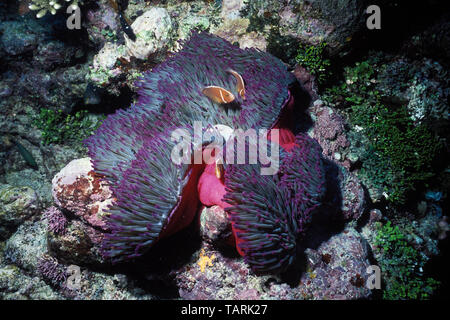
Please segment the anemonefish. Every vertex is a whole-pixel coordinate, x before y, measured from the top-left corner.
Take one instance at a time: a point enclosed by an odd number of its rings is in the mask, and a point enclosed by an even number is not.
[[[229,91],[221,87],[217,86],[206,86],[202,91],[202,93],[215,102],[221,104],[227,104],[232,102],[235,100],[235,96]],[[237,72],[231,69],[227,69],[226,72],[230,73],[236,78],[237,82],[236,86],[236,90],[242,99],[245,100],[245,84],[243,79],[241,75]]]
[[[215,86],[206,86],[202,91],[202,93],[215,102],[221,104],[226,104],[230,103],[234,101],[235,97],[231,92],[221,87]]]

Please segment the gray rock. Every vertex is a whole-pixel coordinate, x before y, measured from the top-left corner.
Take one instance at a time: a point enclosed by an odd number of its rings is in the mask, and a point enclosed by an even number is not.
[[[423,59],[419,61],[414,61],[403,58],[399,58],[385,65],[378,76],[378,87],[388,101],[406,104],[411,114],[411,118],[415,121],[421,122],[425,120],[432,121],[441,121],[450,119],[450,111],[448,101],[450,94],[450,84],[447,70],[437,62],[427,59]]]
[[[15,234],[10,237],[6,242],[4,254],[7,261],[34,275],[38,274],[36,270],[39,262],[39,258],[48,251],[47,242],[47,225],[44,221],[39,220],[35,221],[28,221],[22,224],[18,229]]]
[[[325,41],[328,45],[328,49],[332,55],[345,53],[353,36],[365,26],[364,20],[365,16],[365,2],[358,0],[321,0],[307,1],[303,0],[289,1],[271,1],[264,0],[260,1],[247,1],[245,9],[248,18],[255,24],[262,24],[267,23],[279,26],[281,36],[290,36],[297,39],[305,44],[315,45]],[[254,26],[258,28],[263,28],[263,26]]]
[[[15,21],[7,21],[0,23],[0,33],[2,34],[0,38],[0,45],[6,53],[13,56],[23,54],[34,50],[47,32],[44,27],[33,19],[26,18],[26,19]]]
[[[105,262],[100,252],[100,244],[104,234],[78,220],[69,221],[65,231],[63,234],[57,234],[49,232],[47,237],[49,249],[53,256],[57,257],[59,261],[66,264],[85,265],[101,265]]]
[[[131,27],[136,36],[136,41],[133,41],[125,34],[125,42],[130,55],[140,59],[146,59],[152,54],[161,53],[167,50],[170,45],[171,44],[174,30],[170,16],[165,8],[157,7],[153,7],[140,16],[132,23]]]
[[[0,238],[6,239],[13,233],[20,224],[39,210],[40,206],[40,201],[35,191],[29,187],[16,187],[9,185],[0,185]]]
[[[343,231],[322,242],[316,249],[307,249],[305,253],[307,261],[305,271],[301,271],[301,267],[297,265],[295,271],[301,275],[300,280],[293,286],[279,280],[277,276],[258,276],[254,274],[241,258],[234,258],[227,256],[205,244],[195,256],[193,261],[173,272],[179,289],[180,296],[184,299],[281,299],[354,299],[367,298],[371,297],[371,291],[365,285],[367,277],[366,269],[370,264],[368,258],[368,248],[360,234],[352,228],[348,228]]]
[[[48,285],[43,281],[37,277],[31,277],[24,274],[22,272],[16,265],[7,265],[5,266],[0,266],[0,299],[3,300],[58,300],[63,298],[60,294],[56,292]]]

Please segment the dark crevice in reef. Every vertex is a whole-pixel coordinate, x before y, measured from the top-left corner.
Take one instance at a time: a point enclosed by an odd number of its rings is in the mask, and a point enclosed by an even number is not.
[[[344,229],[345,225],[340,209],[342,206],[342,199],[338,176],[339,169],[335,163],[324,159],[325,172],[326,176],[326,191],[322,205],[312,215],[312,219],[306,233],[298,243],[296,260],[285,272],[280,275],[281,280],[293,287],[297,286],[302,274],[306,271],[307,262],[304,251],[308,248],[317,250],[321,244],[325,242],[333,236],[340,233]]]
[[[313,99],[309,93],[302,87],[298,81],[297,81],[290,87],[290,91],[293,96],[295,104],[294,105],[295,115],[294,113],[295,121],[295,127],[293,131],[294,135],[296,135],[301,132],[303,133],[307,133],[309,129],[313,127],[313,122],[309,114],[308,110],[311,105]]]
[[[439,279],[441,282],[441,284],[433,294],[432,298],[440,299],[444,299],[446,300],[450,299],[450,276],[448,270],[448,258],[450,254],[450,236],[445,239],[439,241],[438,248],[440,253],[432,259],[428,261],[424,267],[424,277],[431,277],[435,279]]]
[[[139,284],[140,288],[162,299],[179,298],[178,287],[175,282],[173,271],[181,268],[194,258],[194,253],[200,249],[201,245],[201,239],[199,234],[198,225],[195,221],[188,227],[173,235],[159,241],[142,256],[136,259],[129,261],[115,264],[107,268],[102,268],[101,272],[109,274],[126,274],[133,281]]]
[[[124,109],[124,106],[130,106],[135,95],[135,93],[127,86],[123,86],[118,96],[107,94],[102,88],[94,89],[100,91],[96,94],[98,94],[100,99],[100,103],[96,104],[86,104],[84,100],[80,100],[74,107],[72,113],[82,110],[88,110],[90,113],[107,115],[112,114],[119,109]],[[86,101],[86,97],[87,93],[85,93],[85,99]]]

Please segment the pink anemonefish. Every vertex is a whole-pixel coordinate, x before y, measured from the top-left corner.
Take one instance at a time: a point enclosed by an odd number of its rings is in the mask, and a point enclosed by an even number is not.
[[[206,86],[202,91],[202,93],[215,102],[220,104],[224,104],[231,103],[235,98],[233,94],[229,91],[221,87],[215,86]]]
[[[235,96],[229,91],[221,87],[217,86],[206,86],[202,91],[203,94],[215,102],[221,104],[227,104],[232,102],[235,100]],[[241,75],[232,69],[228,69],[227,72],[232,74],[237,80],[236,89],[239,94],[244,101],[245,99],[245,84],[243,79]]]

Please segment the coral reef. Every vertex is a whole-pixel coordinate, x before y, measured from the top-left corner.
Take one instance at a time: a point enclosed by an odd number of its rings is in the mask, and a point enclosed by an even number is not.
[[[447,214],[450,171],[448,163],[449,81],[449,5],[441,1],[427,0],[420,3],[380,0],[382,30],[366,29],[368,1],[349,0],[279,1],[256,0],[125,0],[26,0],[0,2],[0,300],[54,299],[220,299],[370,299],[413,300],[448,297],[447,263],[449,222]],[[260,175],[265,163],[243,165],[218,162],[242,129],[268,129],[269,154],[280,148],[279,166],[276,175]],[[215,163],[204,161],[194,165],[173,163],[171,150],[180,145],[171,136],[175,128],[194,139],[190,156],[208,155],[208,144],[222,137],[226,143],[210,154]],[[81,29],[67,29],[67,8],[74,5],[81,7]],[[379,266],[381,273],[381,290],[371,289],[372,273]],[[277,134],[269,129],[279,129],[281,145],[269,141]]]
[[[9,185],[0,185],[0,239],[6,239],[15,232],[16,228],[31,216],[39,211],[41,205],[38,197],[35,191],[29,187],[16,187]]]
[[[362,138],[353,142],[353,159],[362,162],[362,167],[359,173],[368,186],[373,185],[382,190],[384,197],[393,204],[404,204],[408,194],[412,192],[421,184],[430,180],[436,173],[434,166],[435,161],[442,152],[442,139],[437,136],[429,123],[433,117],[428,117],[428,121],[415,122],[418,110],[410,113],[410,105],[416,103],[410,100],[408,106],[402,105],[402,100],[394,102],[385,92],[389,90],[394,90],[399,84],[385,87],[386,82],[391,81],[387,74],[382,71],[386,66],[375,58],[370,61],[364,61],[352,67],[347,67],[345,73],[346,81],[340,85],[328,89],[325,98],[328,103],[344,110],[355,131],[360,131],[366,139]],[[360,151],[355,150],[358,145],[363,146]],[[445,114],[441,114],[439,119],[445,119]],[[394,72],[392,78],[397,77]],[[349,134],[348,139],[353,135]]]
[[[246,300],[259,299],[297,300],[314,299],[326,299],[341,300],[362,299],[371,297],[372,293],[365,285],[367,277],[366,269],[370,265],[368,251],[363,238],[356,230],[349,228],[325,241],[318,240],[323,234],[320,230],[314,229],[315,233],[311,233],[311,242],[321,241],[321,245],[313,249],[306,249],[305,254],[305,267],[300,278],[295,283],[290,285],[270,275],[255,275],[248,266],[242,261],[231,258],[225,255],[220,251],[207,246],[201,248],[193,261],[188,263],[181,268],[172,271],[175,277],[181,298],[190,300],[207,299],[219,300],[228,299]],[[207,264],[203,270],[199,264],[206,256],[211,263]]]

